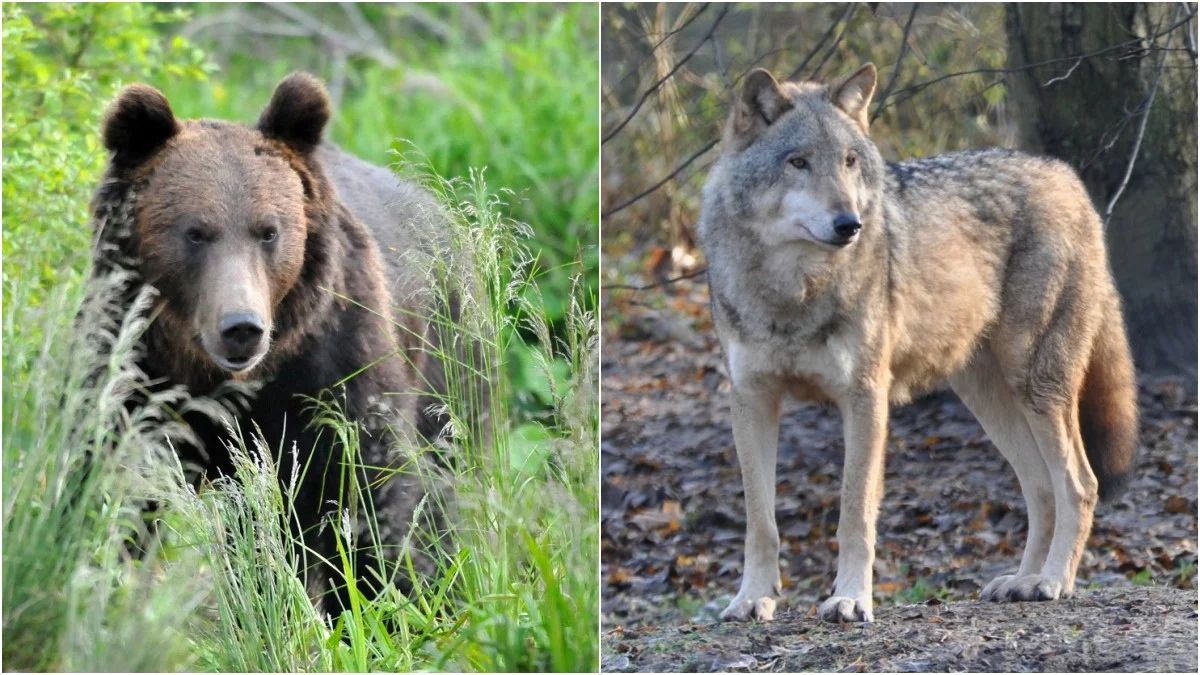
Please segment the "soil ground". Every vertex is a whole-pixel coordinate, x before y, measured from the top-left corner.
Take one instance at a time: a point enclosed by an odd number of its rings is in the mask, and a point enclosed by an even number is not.
[[[1088,591],[1072,599],[1055,602],[1006,604],[973,601],[902,606],[879,610],[873,624],[837,625],[793,613],[766,624],[713,623],[610,632],[604,637],[604,672],[707,672],[730,671],[781,672],[1197,672],[1197,617],[1195,592],[1159,587],[1134,587]]]

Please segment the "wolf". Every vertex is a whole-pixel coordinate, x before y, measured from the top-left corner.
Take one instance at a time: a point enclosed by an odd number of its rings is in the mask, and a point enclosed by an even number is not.
[[[823,619],[835,622],[873,621],[872,571],[890,408],[948,382],[1016,472],[1030,518],[1026,544],[1017,573],[996,578],[981,591],[981,599],[1000,601],[1050,600],[1070,596],[1097,502],[1117,496],[1130,477],[1137,445],[1136,385],[1119,298],[1107,258],[1101,221],[1076,173],[1064,162],[1001,149],[959,152],[898,163],[885,163],[869,135],[868,109],[877,83],[876,68],[869,64],[834,82],[780,82],[762,68],[748,74],[724,126],[721,153],[706,182],[697,234],[707,259],[712,311],[731,382],[733,433],[743,480],[747,518],[744,571],[739,591],[721,615],[725,620],[772,619],[780,590],[779,539],[774,513],[776,459],[781,401],[786,397],[836,404],[844,421],[845,455],[837,538],[839,553],[834,591],[818,610]]]

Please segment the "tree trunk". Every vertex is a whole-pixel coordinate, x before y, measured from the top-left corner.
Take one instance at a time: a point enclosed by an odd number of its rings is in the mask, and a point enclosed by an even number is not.
[[[1061,62],[1024,69],[1010,78],[1010,99],[1021,112],[1018,122],[1024,148],[1063,159],[1078,168],[1101,215],[1124,181],[1144,108],[1169,40],[1163,32],[1195,10],[1195,5],[1131,3],[1116,4],[1012,3],[1006,8],[1010,66],[1016,68],[1062,58]],[[1188,34],[1196,24],[1194,19],[1171,32],[1169,48],[1133,170],[1113,211],[1106,233],[1111,263],[1122,298],[1136,365],[1143,372],[1174,372],[1195,380],[1197,357],[1197,159],[1196,64]],[[1126,43],[1131,44],[1079,61],[1069,58]]]

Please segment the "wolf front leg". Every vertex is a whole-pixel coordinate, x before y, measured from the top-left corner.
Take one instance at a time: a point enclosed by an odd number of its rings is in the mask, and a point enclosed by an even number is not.
[[[845,443],[845,454],[837,541],[839,545],[838,569],[833,595],[821,605],[819,612],[823,620],[835,622],[873,621],[872,587],[877,518],[883,491],[883,475],[888,409],[888,384],[884,382],[867,390],[853,394],[842,407]]]
[[[780,392],[774,387],[734,386],[732,408],[734,439],[743,479],[747,520],[743,576],[739,592],[721,615],[721,619],[739,621],[753,618],[766,621],[774,619],[775,597],[781,590],[779,567],[779,539],[775,516],[775,483],[779,422]]]

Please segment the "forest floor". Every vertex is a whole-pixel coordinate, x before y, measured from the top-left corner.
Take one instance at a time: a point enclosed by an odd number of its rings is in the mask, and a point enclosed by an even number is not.
[[[775,624],[711,624],[736,590],[741,573],[744,520],[742,486],[730,427],[727,377],[709,315],[706,285],[702,277],[647,291],[607,289],[602,370],[602,496],[603,666],[605,670],[880,669],[1125,670],[1196,669],[1197,449],[1195,383],[1168,377],[1143,378],[1139,384],[1142,450],[1130,489],[1113,503],[1101,504],[1079,573],[1076,599],[1057,603],[1012,605],[971,602],[990,579],[1016,568],[1025,538],[1025,508],[1012,470],[954,394],[942,391],[892,411],[875,569],[876,623],[868,627],[825,626],[808,614],[833,584],[843,443],[840,416],[834,408],[792,404],[784,411],[779,448],[777,514],[782,543],[783,595]],[[1134,635],[1179,647],[1123,649],[1117,637]],[[1166,661],[1136,661],[1157,653]],[[1108,648],[1088,636],[1114,640]],[[926,648],[928,637],[946,649]]]
[[[928,603],[880,609],[873,624],[830,624],[802,614],[785,614],[766,624],[711,623],[612,631],[604,637],[602,669],[607,672],[725,672],[729,671],[794,672],[1197,672],[1197,617],[1195,592],[1161,587],[1132,587],[1084,591],[1074,598],[1057,602],[1006,604],[971,601],[944,603],[935,599]]]

